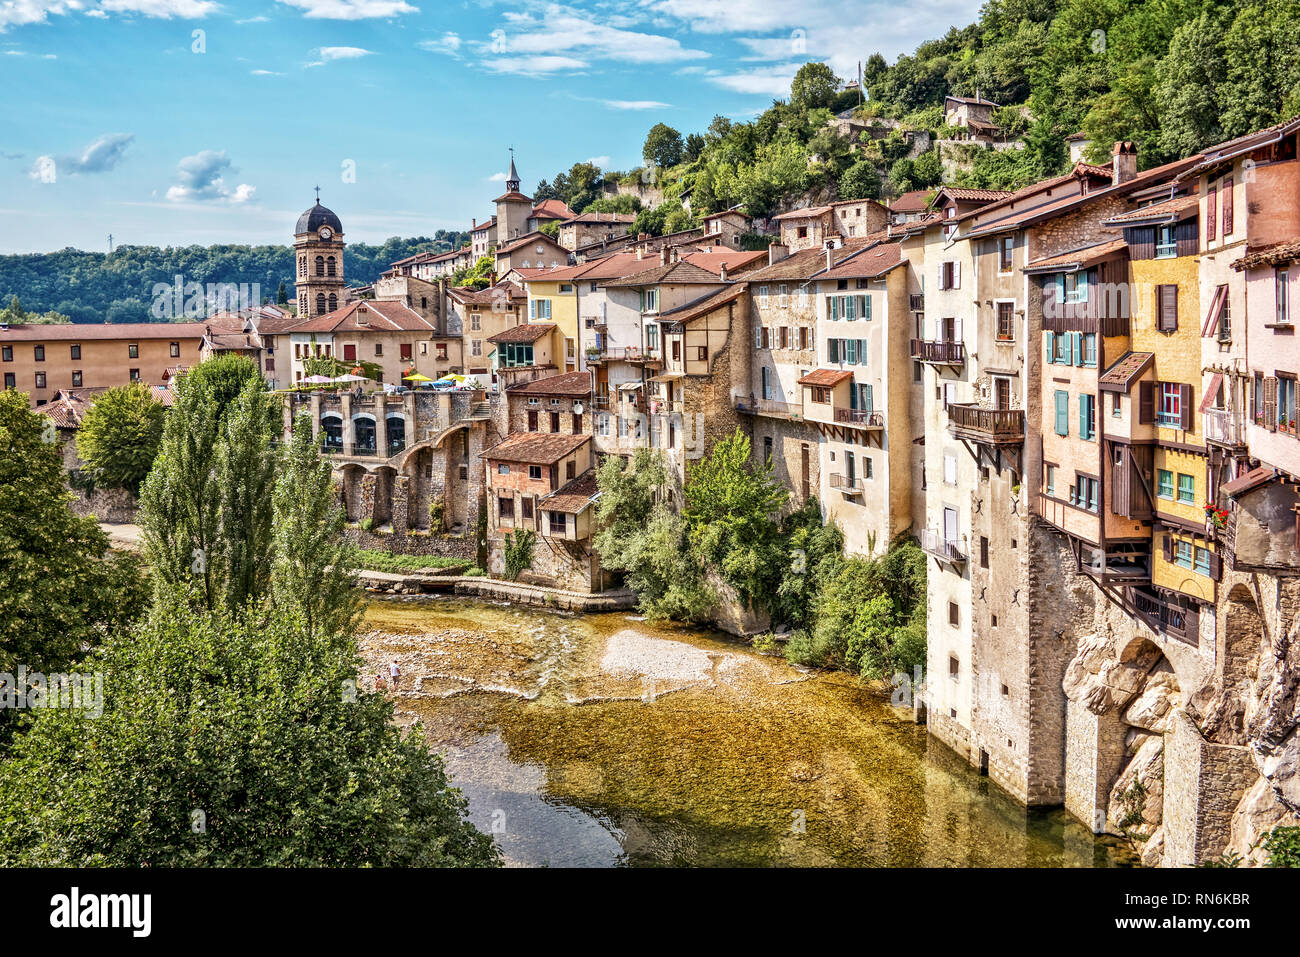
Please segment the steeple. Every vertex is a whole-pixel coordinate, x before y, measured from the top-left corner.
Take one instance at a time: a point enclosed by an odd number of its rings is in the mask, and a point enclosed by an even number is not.
[[[506,185],[507,192],[519,192],[521,184],[520,178],[515,165],[513,148],[510,148],[511,157],[510,168]]]

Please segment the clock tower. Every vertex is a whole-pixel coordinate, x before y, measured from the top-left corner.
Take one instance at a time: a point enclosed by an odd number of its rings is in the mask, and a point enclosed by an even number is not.
[[[301,318],[312,318],[339,309],[344,299],[343,232],[338,216],[320,203],[318,187],[316,203],[298,218],[293,241],[295,260],[297,314]]]

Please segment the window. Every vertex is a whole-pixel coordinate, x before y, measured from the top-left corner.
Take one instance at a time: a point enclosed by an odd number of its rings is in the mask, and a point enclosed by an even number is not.
[[[532,498],[526,496],[521,498],[521,517],[526,520],[532,520],[534,516],[534,502]]]
[[[1045,481],[1046,487],[1046,491],[1049,496],[1055,494],[1056,466],[1052,465],[1046,465],[1046,477]]]
[[[641,295],[641,311],[647,313],[657,313],[659,310],[659,288],[651,288],[643,291]]]
[[[1217,216],[1217,209],[1216,204],[1217,196],[1216,187],[1208,187],[1206,199],[1205,236],[1207,244],[1216,240]]]
[[[1209,550],[1201,547],[1195,547],[1194,552],[1194,570],[1199,574],[1210,577],[1211,573],[1211,554]]]
[[[529,479],[534,480],[541,480],[543,477],[543,471],[541,465],[530,465],[528,468]]]
[[[980,536],[979,554],[980,558],[980,566],[985,569],[989,568],[989,539],[985,536]]]
[[[325,313],[327,310],[327,301],[325,296],[322,292],[316,295],[316,309],[318,313]]]
[[[1009,236],[998,239],[999,272],[1006,273],[1012,271],[1015,240],[1014,236]]]
[[[1288,271],[1284,269],[1278,269],[1275,274],[1276,308],[1276,323],[1280,325],[1289,325],[1291,321],[1289,316]]]
[[[1156,420],[1157,425],[1173,428],[1181,428],[1183,419],[1182,395],[1183,391],[1180,383],[1162,382],[1157,385],[1159,390]]]
[[[500,520],[513,520],[514,516],[514,501],[513,497],[505,497],[503,496],[498,498],[498,516]]]
[[[0,348],[0,359],[5,362],[13,362],[13,347],[10,345],[6,345]],[[75,355],[74,358],[78,358]]]
[[[1079,438],[1086,440],[1093,440],[1095,436],[1096,425],[1095,416],[1095,396],[1088,394],[1080,394],[1079,399]]]
[[[1081,366],[1095,368],[1098,362],[1097,351],[1097,339],[1095,333],[1083,333],[1081,339],[1080,354],[1077,358]]]
[[[129,380],[132,382],[137,382],[141,381],[140,370],[137,368],[133,368],[129,370]]]
[[[471,331],[481,331],[481,316],[475,311],[470,316],[471,324],[470,322]]]
[[[998,302],[996,306],[997,312],[997,340],[1001,342],[1015,341],[1014,302]]]
[[[773,436],[765,436],[763,441],[764,453],[764,463],[771,466],[773,458]]]
[[[1174,545],[1174,563],[1182,567],[1190,569],[1193,567],[1194,555],[1194,546],[1189,542],[1181,540],[1175,540]]]
[[[16,378],[14,373],[4,373],[4,388],[8,390],[16,389]]]
[[[35,388],[40,389],[46,389],[47,377],[45,372],[35,372]]]
[[[1047,331],[1047,344],[1050,363],[1069,365],[1073,363],[1073,334],[1062,334],[1058,335]]]
[[[1162,284],[1156,286],[1156,330],[1164,332],[1175,332],[1178,327],[1178,286],[1171,284]]]
[[[81,387],[83,384],[83,378],[81,370],[74,370],[72,373],[72,383],[73,387]]]
[[[1157,470],[1157,496],[1162,499],[1172,500],[1174,495],[1174,479],[1172,471],[1163,469]]]
[[[73,344],[70,348],[70,358],[74,360],[81,360],[81,348],[80,344]]]
[[[950,486],[955,486],[958,481],[958,476],[957,459],[955,455],[946,453],[943,457],[943,483]]]
[[[1098,512],[1098,503],[1099,483],[1097,479],[1080,475],[1077,479],[1077,485],[1075,491],[1075,498],[1073,504],[1080,508],[1094,512]]]
[[[331,256],[326,259],[326,275],[333,278],[336,274],[336,262],[335,257]]]
[[[324,257],[319,255],[315,257],[315,276],[324,276]]]
[[[1061,301],[1066,304],[1077,304],[1086,303],[1088,299],[1088,284],[1087,273],[1067,273],[1063,275],[1063,293]]]
[[[138,344],[133,343],[128,345],[128,357],[133,359],[139,357],[139,348]],[[41,358],[43,358],[42,354]]]
[[[566,462],[565,473],[566,471],[566,480],[572,480],[576,475],[576,461],[572,459]]]
[[[1193,476],[1185,473],[1179,473],[1178,478],[1178,502],[1185,504],[1195,504],[1195,481]]]
[[[497,473],[500,475],[508,475],[510,472],[510,468],[508,464],[499,464],[497,468]]]
[[[949,624],[954,627],[958,626],[960,622],[960,613],[958,605],[953,602],[949,602],[948,608],[949,612]],[[950,674],[956,676],[958,668],[957,659],[954,657],[950,657]]]
[[[864,478],[871,481],[874,477],[873,459],[868,456],[864,456],[863,460],[864,466]]]
[[[799,343],[798,348],[801,350],[806,350],[810,348],[810,329],[806,326],[799,326]]]
[[[1056,390],[1054,395],[1055,403],[1055,433],[1060,436],[1068,436],[1068,414],[1069,398],[1068,393],[1062,390]]]
[[[1222,190],[1222,209],[1223,225],[1222,232],[1224,240],[1228,240],[1235,227],[1234,220],[1234,208],[1233,180],[1230,176],[1223,179]]]
[[[473,339],[471,342],[471,356],[476,357],[482,357],[482,339]]]
[[[814,386],[812,389],[812,402],[820,404],[829,404],[831,401],[831,389],[824,387],[818,387]]]
[[[1156,237],[1156,251],[1155,258],[1174,258],[1177,254],[1177,249],[1174,224],[1158,226]]]
[[[529,316],[530,320],[547,320],[551,318],[551,301],[548,299],[530,299],[529,304]]]
[[[1122,413],[1122,393],[1114,392],[1112,395],[1112,407],[1111,411],[1112,417],[1121,417]]]
[[[789,328],[785,326],[781,326],[778,330],[778,338],[779,348],[784,350],[789,348]]]
[[[549,514],[549,530],[552,535],[564,535],[567,531],[567,515],[562,512],[551,511]]]

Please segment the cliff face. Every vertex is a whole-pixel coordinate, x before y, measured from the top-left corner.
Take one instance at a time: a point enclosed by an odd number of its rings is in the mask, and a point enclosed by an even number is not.
[[[1226,572],[1220,585],[1218,605],[1202,612],[1196,634],[1180,638],[1146,629],[1101,596],[1079,622],[1080,635],[1063,680],[1070,728],[1087,727],[1088,735],[1067,734],[1067,765],[1090,771],[1067,782],[1067,807],[1082,817],[1092,807],[1094,828],[1128,836],[1148,866],[1187,866],[1235,853],[1246,865],[1264,862],[1256,843],[1275,826],[1300,825],[1300,634],[1300,579]]]

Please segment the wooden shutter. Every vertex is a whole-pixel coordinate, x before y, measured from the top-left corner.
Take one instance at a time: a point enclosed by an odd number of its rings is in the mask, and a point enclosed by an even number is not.
[[[1163,536],[1162,544],[1163,558],[1168,563],[1173,563],[1173,540],[1171,535],[1167,533]]]
[[[1139,382],[1138,424],[1151,424],[1154,419],[1154,394],[1155,384],[1149,381]]]
[[[1046,362],[1051,365],[1054,361],[1054,355],[1055,333],[1048,331],[1046,333]]]
[[[952,276],[953,274],[952,285],[952,289],[959,289],[961,285],[961,278],[960,261],[954,261],[952,264]]]
[[[1264,385],[1264,414],[1265,424],[1269,431],[1276,431],[1277,425],[1277,405],[1278,381],[1276,377],[1265,377],[1263,381]]]
[[[1068,393],[1058,390],[1055,393],[1055,430],[1058,435],[1064,436],[1068,435]]]
[[[1157,325],[1158,330],[1169,332],[1176,331],[1178,326],[1177,294],[1178,286],[1171,284],[1162,284],[1157,287],[1158,318]]]
[[[939,265],[938,288],[945,291],[948,287],[947,279],[948,275],[948,262],[941,262]]]
[[[1214,241],[1216,237],[1217,215],[1217,206],[1216,202],[1217,194],[1215,188],[1210,188],[1207,192],[1205,233],[1207,243]]]
[[[1193,387],[1189,384],[1180,384],[1180,401],[1181,427],[1184,432],[1193,432],[1193,414],[1192,401]]]
[[[1209,558],[1209,575],[1212,580],[1217,582],[1221,580],[1222,572],[1222,561],[1220,556],[1216,552],[1211,552]]]
[[[1223,180],[1222,210],[1223,220],[1222,234],[1226,241],[1234,230],[1234,203],[1233,180],[1230,176]]]

